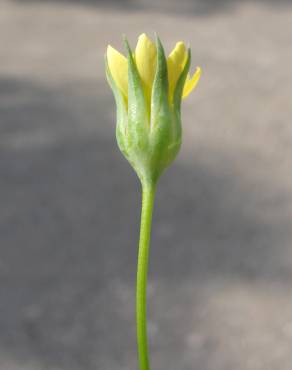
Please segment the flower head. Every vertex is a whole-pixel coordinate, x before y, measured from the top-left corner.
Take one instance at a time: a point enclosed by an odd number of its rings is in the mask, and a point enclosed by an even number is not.
[[[119,147],[136,171],[142,183],[155,183],[164,168],[173,161],[181,145],[181,100],[189,95],[199,80],[201,71],[198,67],[191,78],[189,72],[191,57],[190,49],[186,49],[184,42],[178,42],[172,51],[166,59],[162,44],[158,37],[155,43],[143,33],[138,40],[135,52],[132,51],[126,39],[125,43],[127,54],[127,58],[109,45],[106,56],[106,73],[108,81],[113,91],[117,107],[117,127],[116,134]]]

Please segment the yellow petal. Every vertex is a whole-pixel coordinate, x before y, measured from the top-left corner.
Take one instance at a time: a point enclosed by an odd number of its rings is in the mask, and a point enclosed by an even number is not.
[[[128,95],[128,66],[127,59],[120,53],[115,49],[109,45],[107,49],[107,59],[109,68],[112,76],[117,86],[121,91],[126,98]]]
[[[192,78],[189,77],[189,74],[188,76],[184,86],[183,93],[183,98],[186,98],[190,93],[196,86],[200,78],[201,74],[201,68],[199,67],[198,66]]]
[[[138,39],[137,45],[135,51],[135,59],[137,68],[146,92],[146,96],[150,99],[152,86],[154,78],[156,67],[156,47],[152,40],[145,34],[141,34]]]
[[[173,50],[170,54],[167,60],[168,72],[169,88],[169,92],[170,96],[173,96],[173,92],[174,90],[179,77],[184,67],[187,57],[187,51],[184,43],[182,42],[178,42]]]

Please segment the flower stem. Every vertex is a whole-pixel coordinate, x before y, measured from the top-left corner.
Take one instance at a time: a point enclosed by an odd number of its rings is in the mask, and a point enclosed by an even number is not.
[[[137,332],[138,356],[139,360],[140,370],[150,370],[149,362],[148,349],[147,326],[147,283],[148,265],[149,247],[151,231],[152,215],[154,203],[155,191],[155,186],[142,185],[142,205],[141,218],[140,235],[138,259],[137,272],[136,299],[136,310]]]

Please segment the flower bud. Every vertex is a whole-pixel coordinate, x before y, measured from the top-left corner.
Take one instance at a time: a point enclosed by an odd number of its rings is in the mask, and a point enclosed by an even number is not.
[[[106,74],[115,98],[117,109],[117,118],[116,135],[119,148],[135,170],[143,185],[154,185],[162,172],[175,158],[180,148],[182,135],[181,124],[181,99],[187,96],[196,85],[200,77],[200,68],[198,68],[191,79],[188,74],[191,60],[190,48],[187,51],[183,43],[177,43],[175,49],[166,60],[163,46],[157,36],[156,45],[144,34],[139,37],[135,53],[131,49],[126,39],[125,44],[127,51],[127,59],[109,45],[106,58]]]

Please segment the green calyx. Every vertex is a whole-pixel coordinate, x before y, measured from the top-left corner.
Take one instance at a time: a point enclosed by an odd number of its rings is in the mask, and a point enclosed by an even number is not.
[[[158,37],[156,40],[157,56],[156,71],[152,87],[151,104],[147,104],[142,82],[137,69],[133,54],[126,39],[125,44],[128,53],[127,57],[128,65],[128,95],[126,99],[123,95],[116,84],[111,74],[106,59],[106,73],[108,81],[111,87],[115,98],[117,109],[117,118],[116,135],[119,148],[135,170],[143,185],[148,186],[154,186],[163,171],[175,158],[180,148],[182,132],[181,127],[181,102],[183,89],[190,65],[191,57],[190,50],[188,50],[187,60],[175,87],[173,97],[169,98],[167,63],[163,47]]]

